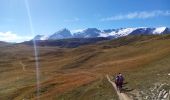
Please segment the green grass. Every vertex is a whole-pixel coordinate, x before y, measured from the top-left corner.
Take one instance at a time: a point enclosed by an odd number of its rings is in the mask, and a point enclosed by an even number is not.
[[[131,71],[125,73],[126,79],[129,83],[129,86],[134,89],[138,89],[143,90],[147,89],[153,86],[154,86],[155,83],[166,83],[170,85],[169,82],[170,84],[170,76],[168,76],[168,73],[170,73],[170,55],[168,55],[161,59],[159,59],[156,61],[140,67],[141,68]]]

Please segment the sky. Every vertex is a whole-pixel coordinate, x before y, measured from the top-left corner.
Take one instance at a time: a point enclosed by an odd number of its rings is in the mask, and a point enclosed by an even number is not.
[[[110,29],[122,28],[131,27],[158,27],[163,26],[170,27],[170,0],[0,0],[0,41],[15,42],[19,42],[31,39],[34,36],[38,34],[49,35],[54,33],[59,30],[63,28],[67,28],[73,32],[79,30],[87,28]]]

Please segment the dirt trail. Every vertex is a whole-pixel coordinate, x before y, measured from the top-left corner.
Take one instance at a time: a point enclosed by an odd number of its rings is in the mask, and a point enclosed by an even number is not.
[[[128,97],[125,93],[121,93],[117,91],[115,83],[112,81],[111,80],[107,74],[106,76],[108,80],[112,85],[117,93],[118,97],[119,95],[119,100],[134,100],[132,98]]]
[[[26,68],[25,70],[26,65],[21,62],[23,61],[19,61],[19,63],[22,67],[23,71],[26,71]]]

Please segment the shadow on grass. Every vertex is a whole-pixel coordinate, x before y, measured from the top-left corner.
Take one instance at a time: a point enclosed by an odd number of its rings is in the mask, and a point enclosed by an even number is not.
[[[129,92],[134,90],[134,89],[126,87],[126,86],[128,83],[129,82],[124,82],[123,85],[122,92]]]

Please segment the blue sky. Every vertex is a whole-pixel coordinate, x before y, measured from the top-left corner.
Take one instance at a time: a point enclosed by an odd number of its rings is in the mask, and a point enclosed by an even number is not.
[[[170,1],[168,0],[27,0],[29,6],[28,10],[26,6],[25,0],[0,0],[0,41],[18,42],[29,39],[33,37],[33,35],[40,34],[48,35],[53,33],[62,28],[67,28],[73,31],[87,28],[92,27],[103,29],[117,28],[126,27],[154,27],[165,26],[170,27],[170,5],[169,7]],[[28,12],[29,8],[30,12],[33,30],[35,31],[30,31],[30,26]]]

